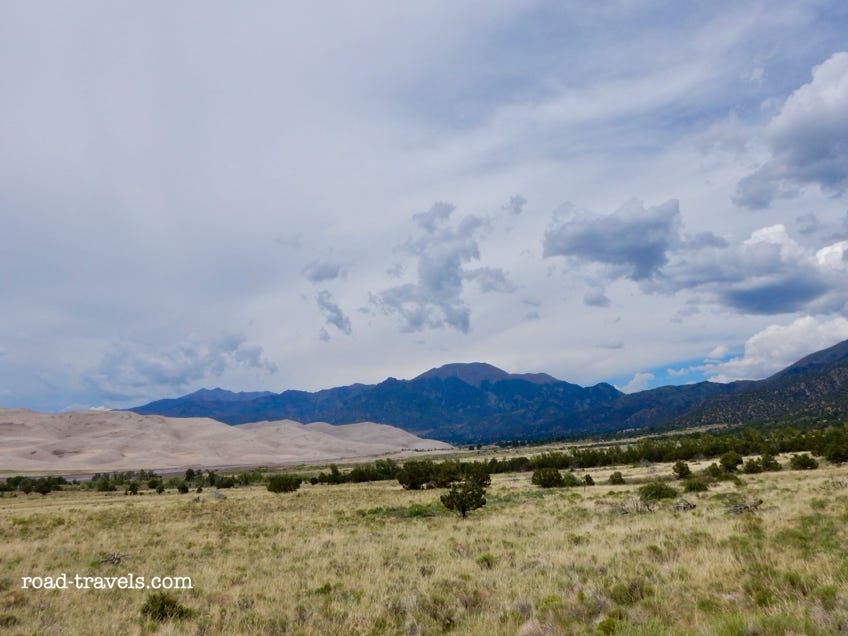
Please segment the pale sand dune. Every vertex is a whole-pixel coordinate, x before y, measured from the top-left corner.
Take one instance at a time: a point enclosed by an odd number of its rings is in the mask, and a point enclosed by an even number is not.
[[[422,439],[394,427],[368,422],[339,426],[318,422],[306,425],[289,420],[232,426],[207,418],[172,418],[115,411],[96,411],[49,414],[22,409],[0,409],[0,471],[32,471],[67,472],[200,467],[296,464],[370,457],[411,451],[448,450],[451,446],[443,442]]]

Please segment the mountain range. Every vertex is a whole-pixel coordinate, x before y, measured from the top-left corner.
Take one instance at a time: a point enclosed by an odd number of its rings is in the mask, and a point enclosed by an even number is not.
[[[676,429],[695,425],[787,422],[802,419],[835,419],[848,417],[848,340],[810,355],[765,380],[724,383],[706,382],[676,386],[665,386],[626,395],[606,382],[586,387],[559,380],[545,373],[512,374],[486,363],[456,363],[434,368],[410,380],[387,379],[375,385],[355,384],[312,392],[289,390],[277,394],[269,392],[236,393],[219,389],[203,389],[179,398],[160,400],[128,410],[141,414],[154,414],[173,417],[208,417],[229,424],[288,419],[304,422],[321,421],[337,424],[371,421],[392,425],[419,436],[457,443],[476,443],[610,432],[631,429]]]

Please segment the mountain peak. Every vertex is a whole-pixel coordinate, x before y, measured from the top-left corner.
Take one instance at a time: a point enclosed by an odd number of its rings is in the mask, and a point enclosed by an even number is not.
[[[268,391],[256,392],[234,392],[220,388],[208,389],[202,388],[180,399],[189,398],[200,401],[209,402],[234,402],[249,401],[261,397],[272,395],[274,394]]]
[[[518,379],[537,384],[545,384],[559,381],[546,373],[511,374],[488,363],[476,362],[469,363],[450,363],[429,370],[417,376],[414,380],[438,378],[442,379],[457,378],[468,384],[479,388],[485,380],[492,383],[507,379]]]

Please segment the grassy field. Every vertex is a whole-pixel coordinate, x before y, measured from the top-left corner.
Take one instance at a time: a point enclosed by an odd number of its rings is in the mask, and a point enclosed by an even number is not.
[[[494,476],[487,505],[462,520],[436,503],[442,490],[405,491],[395,482],[304,486],[293,494],[272,494],[260,486],[231,489],[220,499],[211,492],[132,495],[75,491],[0,497],[0,634],[440,634],[508,635],[581,634],[832,634],[848,630],[848,467],[743,475],[744,486],[722,481],[705,493],[686,497],[698,506],[690,512],[675,512],[666,501],[651,512],[637,512],[637,483],[671,476],[670,465],[591,470],[596,486],[542,490],[530,485],[530,473]],[[192,589],[168,591],[188,615],[163,621],[141,614],[156,592],[143,589],[22,589],[22,577],[62,575],[97,577],[191,577]],[[727,514],[729,502],[764,500],[755,513]],[[612,487],[605,482],[612,470],[621,470],[629,484]],[[102,561],[110,552],[126,555],[119,564]]]

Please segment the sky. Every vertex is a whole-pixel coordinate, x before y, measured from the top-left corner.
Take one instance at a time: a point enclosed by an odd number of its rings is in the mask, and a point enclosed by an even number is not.
[[[607,381],[626,391],[690,382],[764,378],[807,354],[848,338],[848,7],[842,0],[669,2],[639,1],[296,2],[216,1],[122,3],[96,1],[0,4],[0,406],[46,410],[125,407],[218,385],[231,390],[310,390],[414,376],[444,363],[484,361],[514,373],[543,372],[583,386]]]

